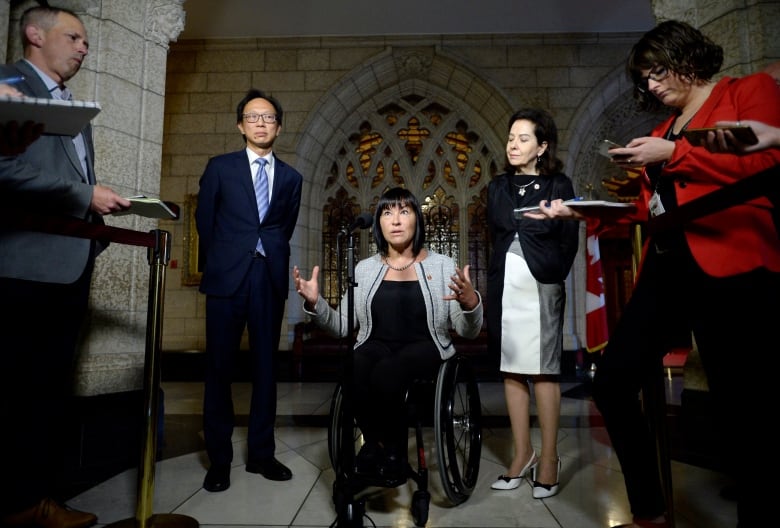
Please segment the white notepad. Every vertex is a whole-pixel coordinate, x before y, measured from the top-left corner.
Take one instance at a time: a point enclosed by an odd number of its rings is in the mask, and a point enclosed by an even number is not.
[[[614,202],[601,200],[589,200],[573,199],[564,201],[563,204],[573,208],[601,208],[608,209],[615,208],[624,209],[635,208],[635,204],[633,203]],[[521,218],[524,212],[540,212],[539,205],[534,206],[525,207],[513,209],[515,218]]]
[[[67,101],[58,99],[27,97],[14,97],[6,95],[0,97],[0,120],[4,125],[11,121],[17,121],[20,125],[27,121],[44,124],[43,134],[76,136],[101,110],[99,102],[90,101]]]

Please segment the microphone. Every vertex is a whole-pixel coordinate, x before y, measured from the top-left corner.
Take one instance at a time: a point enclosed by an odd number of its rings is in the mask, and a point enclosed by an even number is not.
[[[347,235],[351,233],[356,229],[366,229],[371,227],[373,223],[373,216],[369,213],[361,213],[346,229],[342,229],[340,233],[343,235]]]

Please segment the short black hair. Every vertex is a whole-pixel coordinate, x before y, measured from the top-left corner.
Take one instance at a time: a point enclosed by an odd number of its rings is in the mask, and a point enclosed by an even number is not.
[[[283,111],[281,104],[273,97],[256,88],[251,88],[245,95],[238,104],[236,109],[237,115],[237,124],[242,122],[245,107],[251,100],[259,98],[265,99],[271,103],[275,110],[276,116],[276,121],[278,125],[282,125]]]
[[[415,257],[419,254],[423,247],[425,242],[425,222],[422,209],[419,202],[412,192],[402,187],[395,187],[386,191],[380,198],[378,202],[374,213],[373,234],[377,247],[381,255],[388,256],[388,243],[383,234],[380,223],[380,217],[385,210],[391,209],[397,207],[411,207],[416,216],[416,227],[413,242],[413,253]]]

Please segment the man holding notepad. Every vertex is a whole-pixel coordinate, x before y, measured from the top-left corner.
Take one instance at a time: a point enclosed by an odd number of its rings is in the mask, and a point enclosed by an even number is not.
[[[88,239],[8,228],[0,223],[0,342],[6,375],[0,384],[0,421],[5,427],[0,439],[0,450],[4,455],[2,471],[6,491],[0,495],[0,523],[4,526],[36,526],[44,528],[84,528],[97,522],[95,514],[73,510],[60,502],[57,483],[63,460],[61,448],[73,381],[72,374],[79,332],[86,314],[94,259],[103,247]],[[74,136],[45,134],[31,124],[4,122],[0,144],[0,212],[19,210],[74,217],[101,224],[103,215],[129,208],[130,202],[110,189],[95,183],[93,144],[89,124]],[[72,11],[38,5],[23,12],[20,26],[25,58],[11,65],[0,66],[0,79],[15,80],[13,86],[3,85],[1,95],[69,99],[66,83],[78,72],[89,50],[84,24]]]

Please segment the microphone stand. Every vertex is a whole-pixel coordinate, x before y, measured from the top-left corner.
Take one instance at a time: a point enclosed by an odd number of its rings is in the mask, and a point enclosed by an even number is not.
[[[341,461],[340,468],[335,468],[337,472],[333,488],[333,500],[337,515],[335,528],[364,528],[363,521],[365,510],[365,500],[355,501],[354,470],[354,441],[353,382],[353,349],[355,340],[354,333],[355,328],[354,315],[354,287],[357,286],[354,273],[355,263],[355,255],[354,235],[351,230],[348,235],[347,260],[347,307],[348,313],[347,334],[344,347],[344,356],[342,366],[342,418],[340,436],[341,440]],[[341,262],[340,245],[338,261]]]

